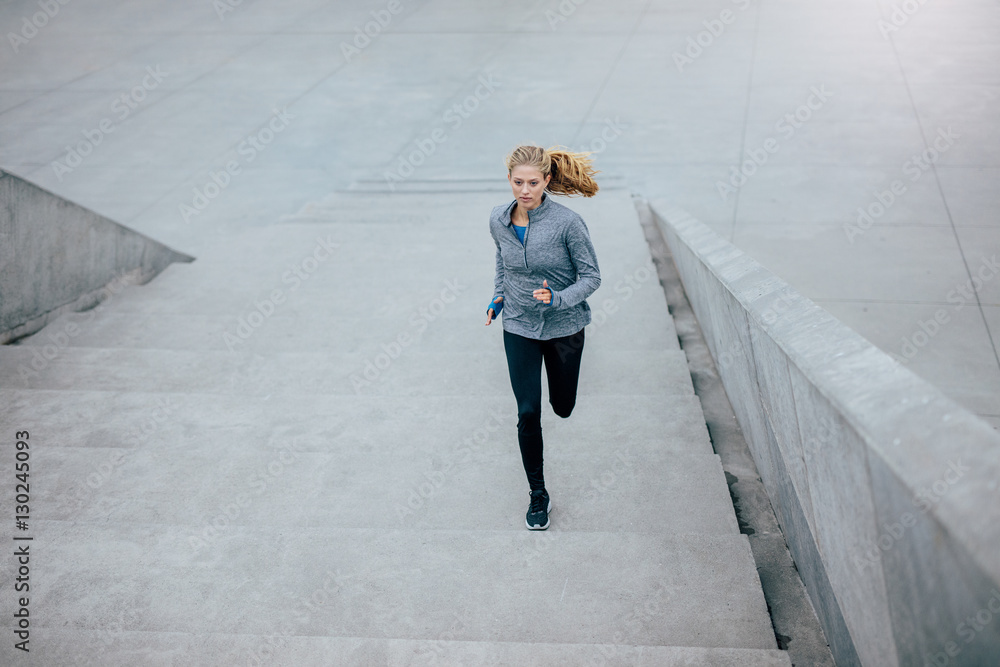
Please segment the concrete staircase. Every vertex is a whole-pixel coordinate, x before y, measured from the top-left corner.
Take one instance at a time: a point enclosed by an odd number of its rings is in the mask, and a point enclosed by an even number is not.
[[[568,421],[545,412],[546,475],[554,507],[548,532],[528,532],[522,520],[529,499],[516,444],[516,416],[498,326],[484,327],[484,308],[492,289],[493,251],[486,220],[492,206],[509,198],[504,192],[339,193],[271,226],[237,231],[187,265],[173,265],[149,285],[124,289],[94,311],[65,315],[19,345],[0,347],[0,417],[7,432],[30,430],[32,446],[32,653],[17,655],[18,664],[57,665],[791,665],[776,644],[748,542],[739,532],[725,481],[630,198],[624,189],[607,189],[593,200],[560,200],[582,213],[592,233],[605,282],[590,301],[596,320],[588,330],[578,407]],[[11,641],[2,642],[0,662],[13,665]],[[10,480],[13,459],[5,455],[0,470]],[[13,484],[3,484],[0,495],[9,508]],[[12,575],[12,559],[4,558],[0,574]]]

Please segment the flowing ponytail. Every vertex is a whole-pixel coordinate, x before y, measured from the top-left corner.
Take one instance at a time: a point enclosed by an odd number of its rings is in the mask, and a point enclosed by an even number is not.
[[[598,172],[593,168],[590,153],[576,153],[562,147],[556,146],[546,149],[530,145],[523,145],[515,148],[506,158],[505,162],[509,173],[517,166],[526,165],[536,168],[543,176],[551,174],[551,179],[546,189],[553,194],[570,196],[579,195],[590,197],[596,195],[599,188],[593,176]]]

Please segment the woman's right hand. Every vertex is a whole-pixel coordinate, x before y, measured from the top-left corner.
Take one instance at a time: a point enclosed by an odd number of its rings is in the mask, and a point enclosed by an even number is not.
[[[489,326],[493,320],[497,316],[493,308],[488,308],[488,319],[485,326]],[[503,296],[497,298],[492,302],[495,304],[500,304],[503,300]]]

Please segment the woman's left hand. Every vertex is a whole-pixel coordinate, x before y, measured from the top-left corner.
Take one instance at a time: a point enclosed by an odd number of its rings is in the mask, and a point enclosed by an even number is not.
[[[550,290],[546,279],[543,279],[543,288],[534,290],[533,293],[534,298],[541,301],[547,305],[549,305],[551,301],[551,290]]]

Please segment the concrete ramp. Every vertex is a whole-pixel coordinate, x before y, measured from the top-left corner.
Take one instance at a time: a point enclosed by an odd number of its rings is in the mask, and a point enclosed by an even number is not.
[[[37,331],[63,311],[86,308],[102,300],[102,292],[122,284],[145,283],[173,262],[191,262],[192,258],[72,202],[66,200],[11,173],[0,171],[0,345]]]

